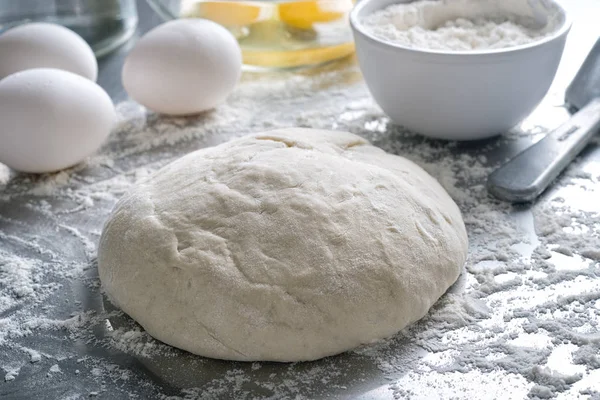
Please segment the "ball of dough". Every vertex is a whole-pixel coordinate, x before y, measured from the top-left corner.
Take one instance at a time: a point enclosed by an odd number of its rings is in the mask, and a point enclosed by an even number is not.
[[[123,84],[128,94],[139,103],[156,112],[173,115],[185,115],[197,113],[213,108],[224,101],[233,90],[240,77],[242,61],[241,50],[235,38],[226,29],[212,21],[200,19],[180,19],[165,23],[153,29],[140,39],[125,61],[122,73]]]
[[[93,81],[96,81],[98,69],[96,58],[91,48],[83,38],[71,30],[60,25],[40,22],[20,25],[7,31],[0,36],[0,79],[17,72],[29,69],[40,68],[53,68],[65,70],[76,74]]]
[[[459,276],[467,254],[467,236],[459,209],[440,185],[417,165],[399,156],[391,155],[350,133],[294,128],[255,134],[186,155],[141,182],[120,200],[104,228],[98,254],[100,279],[109,298],[159,340],[200,355],[220,359],[286,361],[312,360],[338,353],[390,336],[424,316],[432,305]]]

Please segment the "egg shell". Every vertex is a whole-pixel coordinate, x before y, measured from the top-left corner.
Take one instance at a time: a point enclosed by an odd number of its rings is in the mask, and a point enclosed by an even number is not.
[[[212,108],[225,101],[238,82],[241,74],[242,57],[240,48],[234,37],[223,27],[209,20],[197,19],[182,19],[168,22],[156,27],[140,39],[125,61],[122,74],[123,85],[130,96],[139,103],[156,112],[173,115],[185,115],[198,113]]]
[[[97,150],[109,134],[116,120],[116,114],[111,99],[103,89],[95,83],[78,75],[58,69],[31,69],[13,74],[0,81],[0,120],[2,124],[0,131],[0,162],[20,171],[38,173],[55,171],[75,165]]]
[[[0,79],[22,70],[37,68],[54,68],[69,71],[94,81],[97,77],[98,68],[96,59],[92,50],[85,40],[74,32],[60,25],[48,23],[28,23],[11,29],[0,35]]]

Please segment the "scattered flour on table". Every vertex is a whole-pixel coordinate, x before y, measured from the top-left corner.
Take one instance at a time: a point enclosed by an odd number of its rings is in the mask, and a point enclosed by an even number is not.
[[[360,23],[365,30],[380,39],[408,47],[433,50],[462,51],[509,48],[534,42],[554,32],[557,24],[556,17],[551,18],[542,26],[532,18],[518,18],[514,15],[509,14],[498,4],[502,2],[480,2],[460,0],[440,1],[424,0],[406,4],[394,4],[364,17]]]
[[[0,213],[0,300],[0,364],[6,385],[46,384],[26,380],[32,369],[49,381],[71,379],[85,383],[85,390],[74,387],[65,398],[83,396],[189,398],[252,398],[252,393],[264,393],[264,398],[287,399],[353,397],[385,385],[394,398],[476,398],[476,380],[489,389],[491,398],[570,398],[598,396],[600,378],[600,215],[597,204],[600,174],[597,167],[579,160],[568,169],[556,188],[533,207],[514,207],[490,198],[485,189],[485,177],[499,163],[493,159],[498,143],[493,141],[477,147],[428,140],[395,127],[371,101],[355,66],[295,75],[249,75],[229,101],[213,113],[187,118],[160,118],[129,102],[118,105],[120,128],[101,152],[86,163],[59,173],[40,176],[15,176],[0,184],[0,207],[13,211]],[[197,357],[156,341],[101,296],[93,256],[104,220],[120,196],[133,184],[184,153],[254,131],[295,125],[344,130],[362,135],[384,150],[411,158],[439,180],[460,207],[470,236],[469,258],[463,275],[426,317],[394,337],[339,356],[310,363],[279,364],[218,362]],[[105,354],[125,354],[137,359],[138,368],[134,369]],[[179,389],[170,392],[147,378],[140,368]],[[23,209],[36,215],[36,230],[31,230],[31,222],[10,217],[24,214]],[[525,134],[521,132],[504,140],[512,141]],[[545,116],[539,114],[537,122],[543,124]],[[73,349],[85,347],[84,355]]]

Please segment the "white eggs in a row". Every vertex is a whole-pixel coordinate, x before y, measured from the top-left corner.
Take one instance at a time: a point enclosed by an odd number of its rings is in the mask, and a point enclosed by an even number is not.
[[[0,162],[20,171],[38,173],[55,171],[75,165],[97,150],[109,134],[116,120],[116,115],[111,99],[101,87],[94,83],[98,70],[96,59],[90,47],[79,35],[62,26],[46,23],[31,23],[14,28],[0,35],[0,120],[3,126],[0,132]],[[225,101],[236,85],[241,75],[242,55],[237,41],[225,28],[209,20],[192,19],[173,21],[160,25],[141,38],[126,59],[122,73],[123,85],[132,98],[153,111],[173,115],[189,115],[211,109]]]
[[[19,171],[35,173],[51,172],[70,167],[82,161],[97,150],[109,134],[116,120],[116,114],[111,99],[105,91],[95,83],[98,69],[96,59],[90,46],[76,33],[62,26],[48,23],[31,23],[12,28],[0,36],[0,119],[2,126],[0,133],[0,162]]]

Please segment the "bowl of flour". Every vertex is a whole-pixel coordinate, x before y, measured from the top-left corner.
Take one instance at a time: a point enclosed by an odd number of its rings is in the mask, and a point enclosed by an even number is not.
[[[555,0],[362,0],[357,4],[350,16],[360,66],[372,96],[395,123],[427,136],[450,140],[473,140],[491,137],[508,131],[533,111],[547,93],[557,71],[571,24],[570,18],[564,8]]]

